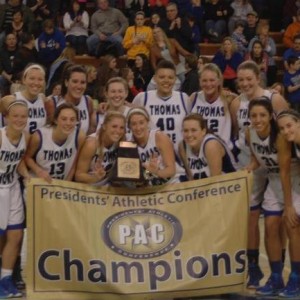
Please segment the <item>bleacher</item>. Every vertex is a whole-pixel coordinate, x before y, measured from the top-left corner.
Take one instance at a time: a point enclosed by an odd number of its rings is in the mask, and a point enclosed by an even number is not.
[[[283,37],[283,33],[281,32],[270,32],[270,37],[271,37],[275,40],[277,50],[277,54],[274,58],[278,68],[278,74],[277,72],[278,80],[278,81],[282,81],[282,78],[284,70],[283,57],[282,59],[283,54],[286,49],[282,42]],[[222,44],[210,43],[199,43],[200,51],[201,56],[205,57],[208,61],[211,61],[216,52],[220,49],[221,45]]]
[[[282,56],[286,48],[282,43],[283,33],[279,32],[270,32],[270,36],[274,39],[277,47],[277,54],[274,58],[276,62],[278,69],[278,81],[281,81],[282,79],[284,69],[283,60]],[[220,48],[222,44],[214,43],[200,43],[199,46],[201,56],[205,57],[210,62],[214,55]],[[74,62],[79,64],[86,65],[93,65],[98,68],[101,62],[101,58],[96,58],[92,56],[86,55],[75,56],[75,60]],[[126,59],[122,58],[117,60],[119,68],[126,66]]]

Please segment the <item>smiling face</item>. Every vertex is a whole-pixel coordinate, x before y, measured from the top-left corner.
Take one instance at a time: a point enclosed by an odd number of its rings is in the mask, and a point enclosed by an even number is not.
[[[116,117],[114,117],[106,123],[103,127],[105,134],[105,135],[104,139],[108,141],[108,144],[112,144],[117,142],[121,140],[125,134],[125,122],[124,118]]]
[[[85,73],[77,72],[73,72],[68,80],[65,80],[65,85],[67,88],[67,94],[73,99],[80,99],[84,93],[86,89],[87,83],[87,77]]]
[[[260,80],[259,76],[255,74],[253,70],[247,69],[242,69],[238,71],[237,75],[238,81],[238,85],[242,93],[244,93],[249,100],[254,96],[256,91],[259,86]]]
[[[183,123],[182,127],[183,139],[188,146],[195,151],[199,151],[200,147],[201,144],[206,133],[206,129],[202,128],[201,127],[199,121],[195,120],[185,120]]]
[[[299,143],[300,124],[300,120],[288,115],[286,116],[284,116],[277,120],[277,122],[280,132],[284,137],[287,141],[291,142],[295,142]]]
[[[18,104],[14,104],[9,110],[9,111],[6,116],[7,126],[18,132],[22,132],[26,126],[28,117],[28,109],[26,106]]]
[[[139,113],[135,113],[130,116],[130,121],[129,119],[128,125],[132,132],[132,134],[134,138],[137,142],[143,142],[147,139],[149,132],[149,121],[143,114]]]
[[[176,80],[176,74],[174,70],[165,68],[162,68],[157,70],[154,76],[154,79],[157,85],[157,91],[160,96],[165,97],[169,96],[172,94],[172,90]]]
[[[251,126],[255,129],[259,136],[264,137],[269,135],[271,128],[271,126],[270,122],[272,118],[272,116],[266,108],[262,105],[254,105],[249,112],[249,117],[251,122]]]
[[[199,79],[201,88],[203,91],[205,95],[205,96],[208,100],[211,99],[216,99],[219,95],[220,88],[221,84],[221,82],[216,73],[210,70],[205,70],[201,72],[201,75]]]
[[[29,70],[28,70],[24,76],[23,79],[23,83],[27,92],[29,96],[33,98],[43,91],[45,84],[45,75],[43,71],[37,68],[33,68]]]
[[[55,121],[57,128],[61,134],[68,135],[72,133],[75,128],[78,121],[78,117],[77,114],[74,109],[69,108],[65,108],[61,110]]]
[[[119,82],[113,82],[111,83],[110,83],[105,94],[110,107],[111,108],[114,110],[117,110],[124,105],[125,101],[127,97],[128,93],[123,83]]]

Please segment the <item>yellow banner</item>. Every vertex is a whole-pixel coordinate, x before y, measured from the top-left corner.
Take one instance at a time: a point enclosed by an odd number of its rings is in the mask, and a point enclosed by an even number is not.
[[[151,299],[206,295],[236,292],[242,291],[244,285],[247,237],[248,201],[251,189],[251,176],[246,172],[238,172],[211,178],[160,187],[130,190],[117,188],[97,188],[82,184],[55,180],[50,184],[38,179],[33,179],[28,186],[27,209],[28,243],[27,274],[27,299],[103,299],[108,300],[121,299]]]

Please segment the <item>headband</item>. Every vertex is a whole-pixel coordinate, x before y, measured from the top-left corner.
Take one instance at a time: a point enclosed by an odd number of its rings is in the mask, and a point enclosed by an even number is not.
[[[16,100],[14,101],[8,105],[7,110],[8,113],[9,111],[13,106],[18,105],[22,105],[26,107],[26,108],[28,107],[27,103],[23,100]]]
[[[134,108],[130,109],[130,110],[127,115],[127,122],[129,122],[130,117],[134,114],[141,114],[146,117],[147,120],[150,120],[149,114],[143,109],[141,108],[136,107],[138,108]]]
[[[281,111],[278,115],[277,114],[276,120],[278,120],[282,117],[289,116],[291,116],[295,118],[300,120],[300,115],[296,110],[290,109],[288,110]]]
[[[45,71],[43,67],[38,64],[33,64],[29,66],[25,69],[25,70],[23,74],[23,77],[25,77],[30,70],[35,69],[39,69],[45,76]]]

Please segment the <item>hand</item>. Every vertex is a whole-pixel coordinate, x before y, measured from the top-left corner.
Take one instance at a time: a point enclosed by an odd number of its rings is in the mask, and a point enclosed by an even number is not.
[[[159,166],[160,162],[158,158],[157,154],[153,154],[147,162],[143,163],[143,166],[146,170],[155,175],[157,175],[157,174],[159,170]]]
[[[102,160],[101,159],[97,159],[96,163],[95,164],[94,169],[92,173],[99,181],[103,179],[106,175],[106,171],[104,169],[102,164]]]
[[[169,29],[172,30],[174,29],[176,25],[176,21],[174,20],[173,20],[170,25]]]
[[[43,179],[47,182],[50,183],[52,182],[52,178],[47,171],[46,171],[42,169],[37,173],[37,175],[38,177]]]
[[[218,11],[216,12],[217,16],[222,16],[223,15],[222,11]]]
[[[80,16],[79,14],[76,18],[77,23],[78,22],[81,22],[82,18],[81,14]]]
[[[101,114],[105,114],[108,108],[109,104],[107,102],[103,102],[99,104],[98,107],[98,112]]]
[[[244,168],[241,168],[249,173],[251,173],[253,170],[253,166],[252,168],[251,164],[246,165]]]
[[[104,41],[108,38],[107,37],[105,34],[101,33],[99,33],[99,37],[100,41]]]
[[[60,48],[60,44],[59,43],[55,43],[55,48],[58,49]]]
[[[176,17],[175,22],[178,28],[181,28],[181,18],[177,18]]]
[[[46,48],[46,43],[45,42],[41,42],[40,44],[40,48]]]

